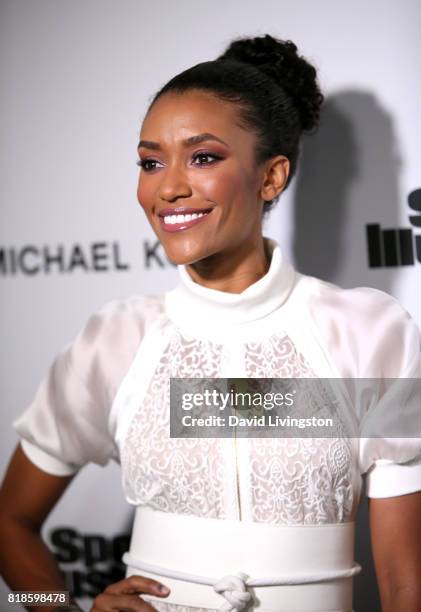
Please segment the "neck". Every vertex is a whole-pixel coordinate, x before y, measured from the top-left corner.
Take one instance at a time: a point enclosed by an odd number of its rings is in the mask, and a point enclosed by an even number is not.
[[[202,286],[217,290],[235,294],[241,293],[248,287],[267,274],[270,266],[270,257],[266,251],[263,237],[257,247],[246,245],[242,247],[218,253],[202,259],[194,264],[187,265],[186,269],[191,279],[196,283]]]

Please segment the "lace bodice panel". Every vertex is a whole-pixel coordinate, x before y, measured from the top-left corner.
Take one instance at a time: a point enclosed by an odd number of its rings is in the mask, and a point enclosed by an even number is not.
[[[218,377],[222,347],[206,341],[188,340],[179,333],[174,333],[155,370],[145,398],[132,419],[121,453],[123,484],[129,500],[135,504],[146,504],[159,510],[217,518],[225,516],[224,493],[224,458],[219,439],[175,439],[169,437],[169,407],[170,377]]]
[[[229,346],[221,342],[191,337],[173,325],[166,347],[158,361],[144,397],[132,416],[121,450],[122,477],[127,499],[134,504],[145,504],[163,511],[215,518],[238,518],[260,522],[291,524],[318,524],[351,521],[359,493],[355,488],[355,458],[350,440],[346,438],[245,438],[234,440],[227,438],[169,438],[169,394],[171,377],[192,378],[227,376],[232,363]],[[245,377],[264,378],[314,377],[314,371],[287,334],[281,331],[260,341],[244,342],[243,364]]]

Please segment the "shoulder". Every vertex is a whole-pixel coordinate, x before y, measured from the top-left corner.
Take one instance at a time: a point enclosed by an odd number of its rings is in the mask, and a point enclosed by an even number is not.
[[[88,367],[95,363],[100,368],[110,370],[114,367],[119,370],[121,366],[127,367],[148,328],[163,311],[163,295],[133,295],[128,297],[115,298],[106,302],[90,315],[72,343],[68,347],[72,356],[80,365],[84,364]]]
[[[299,274],[298,284],[302,284],[306,298],[306,307],[310,317],[328,344],[339,348],[340,352],[352,355],[354,361],[367,366],[366,370],[357,370],[360,376],[388,375],[392,377],[402,375],[402,370],[408,362],[419,359],[421,338],[419,330],[414,320],[409,313],[396,298],[384,291],[370,287],[343,288],[335,284],[313,277]],[[373,368],[374,363],[378,364],[383,363],[381,370]]]
[[[146,326],[159,316],[163,310],[163,295],[134,295],[130,296],[115,298],[104,303],[89,317],[87,324],[94,331],[96,326],[102,329],[104,328],[109,330],[114,327],[125,326]]]
[[[112,332],[114,329],[124,327],[139,327],[139,332],[144,327],[153,322],[154,319],[159,316],[163,309],[163,296],[159,295],[134,295],[112,299],[106,302],[90,315],[87,321],[87,326],[93,333],[101,331],[107,331]]]
[[[400,323],[411,318],[409,314],[395,297],[384,291],[371,287],[364,286],[351,288],[344,288],[338,285],[313,277],[304,277],[309,287],[308,305],[313,309],[324,309],[332,315],[338,315],[342,322],[347,319],[352,324],[371,325],[387,319],[389,324]]]

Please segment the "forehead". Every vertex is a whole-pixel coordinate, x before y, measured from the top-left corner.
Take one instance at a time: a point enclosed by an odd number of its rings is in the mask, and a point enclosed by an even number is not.
[[[193,90],[182,93],[170,92],[162,95],[155,103],[144,118],[141,130],[141,138],[145,138],[171,137],[176,139],[190,136],[195,133],[206,132],[212,132],[222,136],[238,138],[242,131],[247,137],[247,132],[237,125],[237,110],[234,104],[220,100],[210,93]]]

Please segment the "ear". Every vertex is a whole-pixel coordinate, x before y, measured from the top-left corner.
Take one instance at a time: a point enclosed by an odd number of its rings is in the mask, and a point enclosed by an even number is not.
[[[281,155],[270,159],[267,163],[263,178],[261,190],[261,198],[265,201],[270,201],[279,195],[285,187],[290,171],[290,163],[287,157]]]

